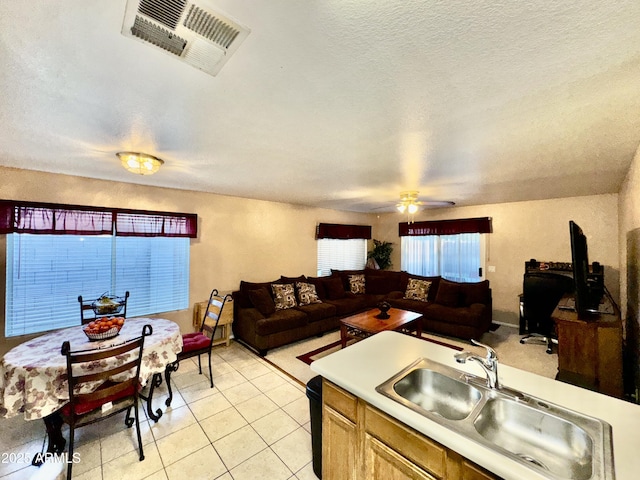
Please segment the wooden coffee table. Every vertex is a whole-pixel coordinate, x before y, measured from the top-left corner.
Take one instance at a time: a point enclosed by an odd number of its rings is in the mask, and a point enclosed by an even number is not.
[[[421,337],[422,331],[422,314],[401,309],[395,308],[391,308],[388,312],[389,318],[385,320],[376,318],[380,313],[379,309],[374,309],[347,317],[340,320],[341,324],[341,348],[345,348],[348,340],[354,338],[362,339],[386,330],[415,329],[417,337]]]

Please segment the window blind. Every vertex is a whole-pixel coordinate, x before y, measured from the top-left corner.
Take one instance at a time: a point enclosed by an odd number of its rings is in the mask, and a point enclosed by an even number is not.
[[[187,308],[189,303],[189,238],[90,236],[12,234],[7,236],[7,280],[5,326],[5,336],[12,336],[30,334],[80,324],[80,306],[76,298],[80,295],[85,299],[94,299],[105,293],[124,295],[125,290],[130,292],[127,308],[127,316],[140,316]]]
[[[163,312],[188,308],[189,288],[189,239],[178,239],[159,237],[150,238],[136,237],[119,237],[116,242],[115,284],[119,291],[130,291],[131,295],[127,305],[127,315],[132,316],[140,316]]]
[[[7,282],[5,322],[5,333],[7,337],[35,333],[58,328],[62,328],[80,324],[80,308],[77,298],[79,294],[92,299],[111,289],[111,236],[99,236],[83,237],[66,235],[42,235],[14,234],[7,236]]]
[[[326,276],[331,274],[331,269],[345,270],[358,269],[363,269],[366,263],[367,249],[367,241],[363,239],[339,240],[341,239],[321,239],[317,241],[317,276]]]

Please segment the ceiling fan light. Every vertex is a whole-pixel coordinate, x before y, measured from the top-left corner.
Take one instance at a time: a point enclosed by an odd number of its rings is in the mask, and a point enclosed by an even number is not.
[[[397,208],[400,213],[404,213],[405,212],[407,207],[406,204],[399,204],[398,203]]]
[[[412,203],[410,203],[407,208],[409,214],[414,214],[418,211],[418,207],[416,204]]]

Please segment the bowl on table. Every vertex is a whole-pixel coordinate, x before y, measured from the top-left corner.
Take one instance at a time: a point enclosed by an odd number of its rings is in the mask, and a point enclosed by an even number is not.
[[[89,323],[83,327],[83,331],[90,341],[94,341],[105,340],[113,338],[119,334],[119,332],[124,324],[125,318],[109,317],[105,317],[103,318],[97,319]]]
[[[93,302],[91,306],[94,311],[96,315],[113,315],[117,314],[121,312],[127,299],[123,297],[109,296],[104,295],[100,297],[100,298]]]

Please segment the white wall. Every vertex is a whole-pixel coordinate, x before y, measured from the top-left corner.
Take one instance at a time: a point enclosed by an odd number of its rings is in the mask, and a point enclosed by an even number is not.
[[[488,254],[487,265],[495,266],[495,273],[486,272],[486,278],[490,281],[493,297],[494,321],[514,324],[518,324],[518,296],[521,292],[525,262],[532,258],[543,261],[571,262],[571,253],[568,222],[573,219],[582,228],[588,239],[590,261],[598,261],[605,266],[605,283],[615,299],[619,299],[619,257],[617,237],[618,215],[617,194],[603,195],[465,207],[425,210],[415,216],[415,221],[481,217],[492,217],[493,233],[488,235]],[[398,235],[398,223],[407,219],[397,214],[381,214],[374,225],[374,238],[394,242],[393,269],[400,269],[400,239]]]

